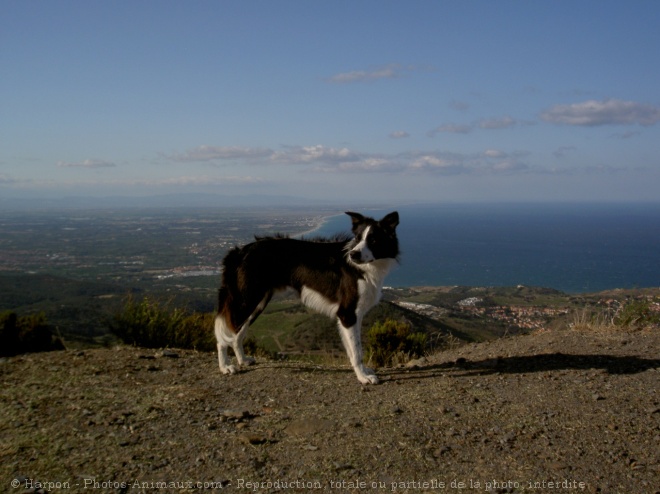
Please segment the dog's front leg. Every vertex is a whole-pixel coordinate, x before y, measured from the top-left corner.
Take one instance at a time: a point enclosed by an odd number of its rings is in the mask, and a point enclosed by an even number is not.
[[[359,319],[351,326],[345,326],[345,322],[341,318],[338,322],[339,329],[343,344],[347,352],[349,359],[359,381],[363,384],[378,384],[379,381],[373,370],[366,367],[363,363],[363,357],[361,339],[361,320]]]

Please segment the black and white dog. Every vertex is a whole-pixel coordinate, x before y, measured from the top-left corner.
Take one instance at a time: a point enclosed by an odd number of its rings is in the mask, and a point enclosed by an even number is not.
[[[229,363],[228,346],[233,348],[239,366],[254,364],[254,359],[246,356],[243,350],[243,343],[249,327],[266,307],[274,292],[292,287],[299,295],[303,304],[321,313],[337,318],[340,334],[352,366],[360,382],[364,384],[378,384],[378,379],[373,371],[364,366],[361,339],[361,325],[363,317],[380,299],[384,278],[398,260],[399,252],[396,230],[399,220],[398,212],[392,212],[379,221],[353,212],[346,212],[352,219],[353,238],[335,239],[300,240],[284,237],[257,238],[255,242],[230,250],[223,261],[222,285],[219,291],[219,305],[215,326],[220,370],[225,374],[236,374],[237,368]]]

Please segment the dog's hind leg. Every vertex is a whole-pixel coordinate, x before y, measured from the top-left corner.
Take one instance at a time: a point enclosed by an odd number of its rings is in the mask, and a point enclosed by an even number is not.
[[[228,353],[228,347],[232,348],[236,357],[239,366],[247,366],[255,364],[255,359],[245,355],[243,346],[249,327],[263,311],[270,300],[272,296],[272,292],[268,292],[258,304],[244,323],[240,327],[239,331],[236,333],[230,329],[224,313],[220,313],[216,316],[215,323],[215,332],[217,343],[219,364],[221,372],[225,374],[233,374],[237,372],[237,368],[230,364],[230,359]]]
[[[374,371],[366,367],[363,362],[363,356],[361,340],[361,318],[358,318],[352,326],[345,327],[345,322],[340,317],[338,324],[341,337],[343,343],[354,371],[359,381],[363,384],[378,384],[379,380]]]
[[[220,371],[224,374],[233,374],[237,372],[236,366],[230,364],[230,359],[228,355],[228,350],[229,346],[233,346],[233,343],[237,335],[230,329],[224,314],[220,313],[215,317],[214,327],[217,344],[219,365]]]

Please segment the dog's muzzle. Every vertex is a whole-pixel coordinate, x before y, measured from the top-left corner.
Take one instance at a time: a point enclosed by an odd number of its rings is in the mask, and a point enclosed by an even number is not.
[[[361,251],[351,251],[349,254],[350,260],[357,264],[361,264],[371,262],[371,259],[364,259]]]

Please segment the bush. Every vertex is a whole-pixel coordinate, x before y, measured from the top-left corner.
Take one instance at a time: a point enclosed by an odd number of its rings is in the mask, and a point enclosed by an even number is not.
[[[660,311],[657,310],[657,302],[652,304],[651,300],[646,299],[636,299],[629,302],[620,309],[614,320],[616,325],[629,328],[643,328],[660,324]]]
[[[574,313],[573,318],[569,325],[570,329],[581,330],[609,331],[620,329],[635,329],[658,328],[660,324],[660,304],[657,299],[637,298],[622,302],[616,301],[605,308],[599,307],[595,308],[591,307],[582,308]]]
[[[24,316],[19,316],[13,312],[0,313],[0,356],[10,356],[23,353],[48,351],[65,349],[63,343],[59,338],[53,336],[52,328],[48,323],[45,314],[41,313]]]
[[[110,330],[125,343],[150,348],[161,348],[170,347],[194,349],[204,351],[210,351],[216,348],[213,326],[214,315],[209,313],[191,313],[171,306],[171,303],[163,303],[145,296],[140,303],[129,296],[121,312],[116,314]]]
[[[379,366],[385,366],[408,360],[423,355],[427,341],[426,333],[414,332],[411,325],[406,322],[388,319],[383,322],[376,323],[366,332],[366,346],[368,361],[374,365]]]
[[[125,343],[148,348],[175,348],[192,349],[202,351],[213,351],[217,349],[214,331],[214,322],[215,314],[190,312],[172,306],[171,302],[160,302],[145,296],[139,303],[129,295],[122,311],[116,315],[110,330]],[[248,338],[244,343],[244,348],[247,354],[271,358],[275,358],[274,354],[260,347],[254,339]]]

